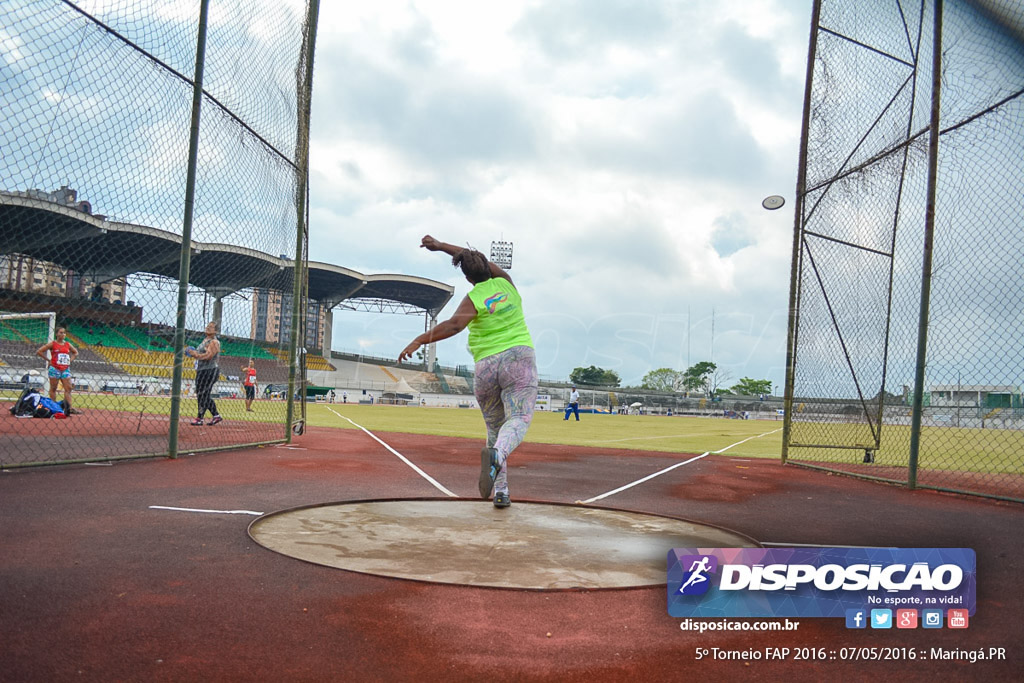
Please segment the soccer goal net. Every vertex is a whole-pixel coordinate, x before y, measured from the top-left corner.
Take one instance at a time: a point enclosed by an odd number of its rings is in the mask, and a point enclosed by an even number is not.
[[[53,312],[37,312],[35,313],[0,313],[0,341],[34,344],[44,344],[54,339],[57,315]]]

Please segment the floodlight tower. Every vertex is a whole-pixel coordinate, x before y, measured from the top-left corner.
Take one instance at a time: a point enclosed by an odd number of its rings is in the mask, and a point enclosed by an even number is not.
[[[512,263],[513,243],[509,241],[492,241],[490,252],[490,260],[497,265],[507,271],[512,269]]]

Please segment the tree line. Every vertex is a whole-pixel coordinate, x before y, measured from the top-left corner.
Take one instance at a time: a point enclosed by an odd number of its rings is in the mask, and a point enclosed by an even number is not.
[[[719,369],[715,363],[708,361],[701,361],[683,371],[666,368],[662,368],[650,371],[643,378],[640,388],[665,393],[694,393],[706,396],[729,394],[757,396],[773,393],[771,380],[744,377],[728,388],[722,388],[731,378],[728,372]],[[616,372],[593,366],[585,368],[577,366],[569,375],[570,382],[579,385],[610,387],[620,387],[621,379]]]

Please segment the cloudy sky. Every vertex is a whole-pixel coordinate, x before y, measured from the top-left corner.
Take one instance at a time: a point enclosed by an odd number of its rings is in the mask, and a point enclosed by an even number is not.
[[[405,273],[455,284],[456,296],[441,315],[447,319],[469,286],[442,255],[417,248],[423,234],[488,252],[494,239],[514,242],[512,276],[522,294],[542,376],[564,380],[574,367],[595,365],[618,372],[626,384],[638,383],[649,370],[712,360],[736,380],[744,376],[782,383],[795,181],[810,4],[788,0],[585,0],[502,2],[384,0],[372,3],[323,3],[318,30],[312,127],[311,258],[371,273]],[[423,328],[422,318],[340,311],[335,312],[335,349],[392,357]],[[463,335],[437,344],[443,364],[471,363]],[[781,211],[766,212],[759,203],[770,194],[783,194],[789,203]]]

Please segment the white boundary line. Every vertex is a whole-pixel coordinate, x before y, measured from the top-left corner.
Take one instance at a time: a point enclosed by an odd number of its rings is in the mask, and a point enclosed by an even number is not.
[[[719,454],[750,440],[781,431],[781,428],[747,438],[716,451],[709,451],[685,461],[677,463],[664,469],[616,489],[586,500],[578,501],[579,503],[586,504],[598,501],[621,492],[673,470],[701,459],[710,454]]]
[[[153,505],[148,508],[153,509],[202,513],[223,514],[243,514],[256,516],[260,516],[266,513],[256,511],[244,510],[223,510],[199,509]]]
[[[349,422],[354,426],[364,432],[391,452],[443,493],[449,497],[458,498],[459,496],[450,491],[409,460],[403,455],[365,428],[337,412],[332,408],[328,407],[328,410],[337,416]]]
[[[648,440],[667,439],[700,436],[702,434],[694,433],[688,433],[682,434],[656,436],[633,437],[605,440],[601,440],[589,442],[585,445],[596,443],[615,443],[629,441]]]

